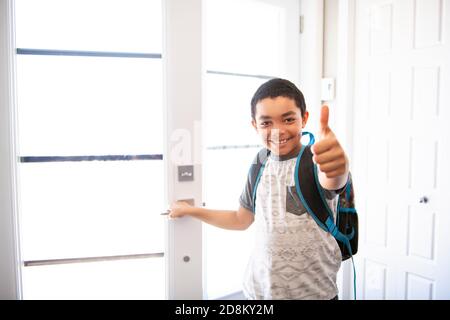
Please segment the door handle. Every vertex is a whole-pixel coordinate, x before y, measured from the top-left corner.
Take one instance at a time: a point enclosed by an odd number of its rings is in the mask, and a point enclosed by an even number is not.
[[[428,203],[429,199],[427,198],[429,197],[423,196],[419,199],[419,203],[423,203],[424,204]]]
[[[195,202],[193,198],[190,198],[186,199],[180,199],[176,201],[181,201],[186,202],[192,206],[196,205],[195,204]],[[162,215],[169,215],[170,213],[170,209],[167,209],[167,210],[159,214]],[[205,205],[204,201],[202,205],[205,206]]]

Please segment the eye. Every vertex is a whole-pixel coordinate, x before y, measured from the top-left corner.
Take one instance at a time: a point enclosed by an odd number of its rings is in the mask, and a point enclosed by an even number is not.
[[[286,118],[285,121],[285,123],[292,123],[296,121],[296,118],[290,117],[291,118]]]
[[[265,127],[266,127],[270,125],[270,122],[268,121],[263,121],[265,122],[261,122],[259,125],[259,126],[264,128]]]

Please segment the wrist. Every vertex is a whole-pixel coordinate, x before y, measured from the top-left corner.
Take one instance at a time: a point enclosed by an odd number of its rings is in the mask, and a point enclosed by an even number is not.
[[[191,216],[193,217],[197,217],[199,213],[199,210],[202,208],[198,208],[193,206],[190,206],[186,207],[185,211],[185,215]]]

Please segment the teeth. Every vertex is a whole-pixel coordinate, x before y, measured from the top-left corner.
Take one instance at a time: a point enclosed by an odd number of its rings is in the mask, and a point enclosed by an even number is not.
[[[277,141],[272,141],[273,143],[278,144],[285,144],[288,140],[289,139],[285,139]]]

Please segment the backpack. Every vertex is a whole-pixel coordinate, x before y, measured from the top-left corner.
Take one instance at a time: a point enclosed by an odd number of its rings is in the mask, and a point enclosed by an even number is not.
[[[345,187],[338,196],[337,216],[335,224],[333,213],[325,199],[322,188],[319,184],[317,167],[312,160],[312,155],[311,146],[314,142],[314,136],[308,132],[304,132],[303,135],[307,134],[311,137],[308,146],[303,145],[298,155],[295,170],[295,185],[297,194],[302,203],[307,211],[320,227],[327,232],[331,233],[336,240],[340,249],[343,261],[347,260],[357,253],[358,245],[358,217],[354,202],[354,193],[352,180],[350,175]],[[271,151],[264,148],[258,154],[250,169],[250,177],[252,177],[251,186],[253,186],[252,194],[253,206],[255,206],[256,192],[258,184],[264,170],[266,162]]]

